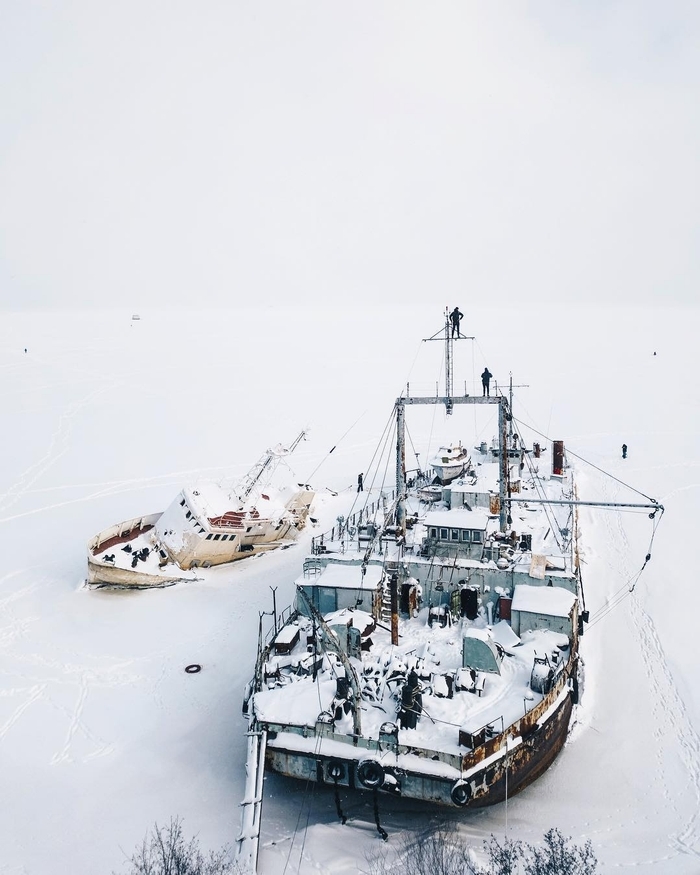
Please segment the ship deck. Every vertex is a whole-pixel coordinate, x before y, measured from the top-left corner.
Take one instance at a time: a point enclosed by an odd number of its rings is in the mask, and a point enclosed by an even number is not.
[[[535,656],[547,656],[551,663],[560,665],[567,660],[568,637],[548,630],[528,631],[519,639],[505,622],[495,624],[491,639],[502,654],[498,672],[474,671],[462,668],[462,636],[487,637],[489,632],[464,619],[441,626],[439,621],[429,625],[427,608],[416,617],[399,621],[399,645],[392,645],[390,630],[379,625],[364,636],[361,659],[352,659],[360,684],[361,732],[363,739],[379,740],[380,730],[386,723],[400,723],[401,692],[412,669],[419,678],[422,701],[415,728],[398,727],[398,740],[401,745],[458,756],[466,751],[460,745],[460,731],[475,734],[485,728],[486,735],[499,733],[541,702],[543,697],[529,686]],[[274,653],[274,648],[264,667],[264,688],[255,695],[254,705],[257,721],[278,727],[311,727],[332,717],[335,733],[353,734],[353,719],[349,708],[343,708],[343,696],[338,696],[338,679],[346,673],[333,653],[324,655],[317,676],[313,677],[312,621],[302,616],[295,621],[299,637],[286,635],[284,641],[296,640],[290,652]],[[343,611],[332,620],[343,623],[348,618],[364,630],[372,626],[371,616],[361,611]]]

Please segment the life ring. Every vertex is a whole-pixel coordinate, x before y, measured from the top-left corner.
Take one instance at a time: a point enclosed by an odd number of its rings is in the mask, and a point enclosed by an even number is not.
[[[342,781],[345,777],[345,767],[343,763],[335,758],[328,761],[327,770],[328,777],[335,782]]]
[[[185,672],[189,674],[194,674],[200,672],[203,667],[199,664],[190,664],[185,667]]]
[[[378,761],[374,760],[363,760],[358,766],[357,775],[361,783],[369,789],[381,788],[384,783],[385,775],[384,769]]]
[[[471,786],[465,781],[457,781],[451,789],[451,798],[453,803],[459,807],[464,807],[469,801],[471,797]]]

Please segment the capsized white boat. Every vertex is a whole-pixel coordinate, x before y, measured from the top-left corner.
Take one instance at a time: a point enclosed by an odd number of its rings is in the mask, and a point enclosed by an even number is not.
[[[198,578],[198,569],[227,563],[292,543],[306,521],[315,493],[308,485],[298,484],[296,488],[273,488],[268,484],[276,465],[293,451],[306,433],[302,432],[288,449],[280,445],[268,450],[234,489],[212,482],[201,482],[184,488],[165,511],[124,521],[99,532],[88,543],[88,585],[135,588],[159,587]]]

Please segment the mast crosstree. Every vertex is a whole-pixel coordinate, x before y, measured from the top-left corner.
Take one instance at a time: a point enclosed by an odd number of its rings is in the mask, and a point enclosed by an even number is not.
[[[506,501],[507,495],[508,463],[506,449],[506,422],[510,419],[508,412],[510,408],[508,400],[504,395],[486,396],[471,396],[467,394],[455,396],[453,388],[454,339],[452,335],[448,308],[445,308],[445,319],[444,328],[435,333],[432,337],[425,338],[424,342],[442,340],[445,344],[445,395],[421,396],[411,395],[407,384],[406,394],[398,398],[395,405],[397,436],[396,465],[397,465],[396,484],[397,497],[396,526],[401,536],[405,538],[406,530],[406,512],[405,508],[406,490],[405,455],[405,405],[425,404],[429,405],[444,404],[447,414],[451,416],[455,404],[480,405],[499,405],[499,454],[501,461],[501,475],[499,479],[499,524],[501,531],[505,532],[507,525],[507,514]],[[458,340],[475,340],[474,336],[465,336],[458,332]]]

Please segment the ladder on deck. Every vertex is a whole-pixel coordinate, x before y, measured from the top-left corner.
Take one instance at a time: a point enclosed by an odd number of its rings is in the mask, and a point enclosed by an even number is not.
[[[385,568],[386,574],[381,586],[382,592],[382,598],[380,620],[388,625],[391,621],[391,597],[388,582],[388,577],[392,574],[398,574],[399,570],[399,562],[385,561]]]
[[[238,839],[238,863],[246,873],[257,873],[257,868],[260,828],[262,810],[264,766],[267,736],[267,732],[265,730],[248,732],[248,752],[246,764],[246,775],[245,796],[242,802],[241,825],[241,833]]]

